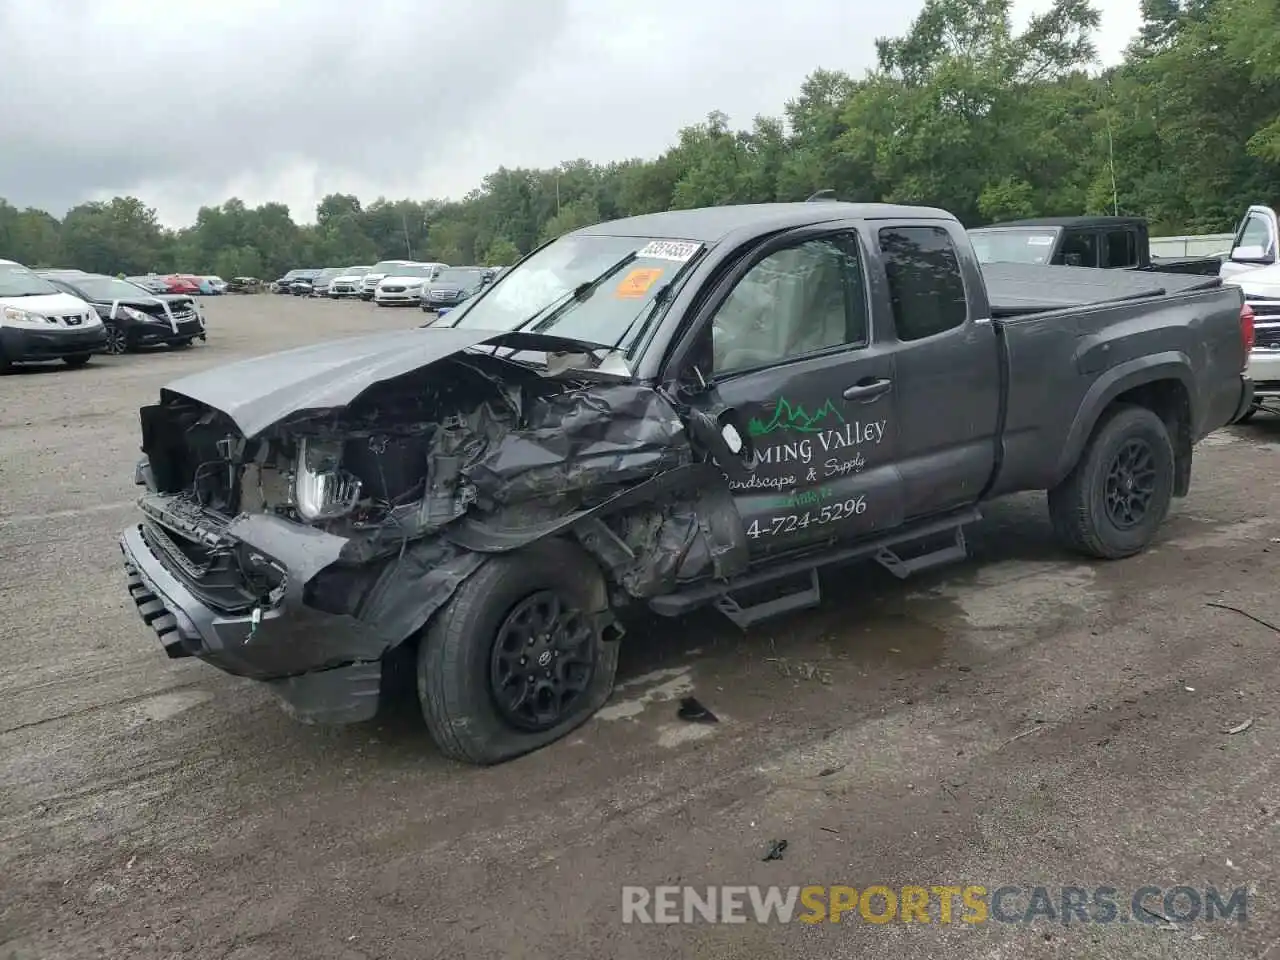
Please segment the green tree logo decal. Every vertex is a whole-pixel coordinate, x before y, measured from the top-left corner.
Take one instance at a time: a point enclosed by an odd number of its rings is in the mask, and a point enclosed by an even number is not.
[[[805,433],[815,433],[821,431],[830,416],[843,425],[844,419],[831,400],[826,401],[811,415],[799,404],[794,406],[784,397],[780,397],[776,403],[771,417],[767,420],[752,418],[748,425],[748,433],[754,437],[764,436],[777,431],[791,431]]]

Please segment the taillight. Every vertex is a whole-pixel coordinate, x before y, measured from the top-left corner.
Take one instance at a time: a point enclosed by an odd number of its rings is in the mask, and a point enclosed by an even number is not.
[[[1240,314],[1241,335],[1247,360],[1255,344],[1255,315],[1250,305],[1246,302],[1242,306]]]

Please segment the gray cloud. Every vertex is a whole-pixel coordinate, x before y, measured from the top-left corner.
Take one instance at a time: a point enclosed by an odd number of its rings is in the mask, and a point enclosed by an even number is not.
[[[0,7],[0,34],[22,42],[5,44],[5,87],[22,95],[0,97],[0,197],[60,213],[76,203],[125,191],[143,197],[168,223],[190,222],[197,207],[236,195],[251,203],[283,199],[300,221],[310,219],[319,196],[336,190],[374,196],[460,196],[498,165],[547,165],[581,156],[599,161],[660,152],[679,128],[721,108],[742,125],[758,113],[777,113],[808,72],[820,65],[858,73],[874,61],[873,39],[905,30],[918,7],[865,0],[652,0],[469,0],[462,4],[440,0],[322,0],[276,5],[244,0],[6,0]],[[1104,29],[1099,46],[1113,60],[1137,23],[1127,0],[1103,0]],[[1019,14],[1044,7],[1048,0],[1016,0]]]

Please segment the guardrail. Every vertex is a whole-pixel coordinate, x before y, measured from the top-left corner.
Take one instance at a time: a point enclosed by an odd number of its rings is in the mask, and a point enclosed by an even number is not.
[[[1171,257],[1224,256],[1230,252],[1234,235],[1230,233],[1225,234],[1195,235],[1150,238],[1150,252],[1153,257]]]

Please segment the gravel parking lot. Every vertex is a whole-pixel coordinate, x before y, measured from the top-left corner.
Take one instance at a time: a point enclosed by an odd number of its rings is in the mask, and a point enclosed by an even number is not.
[[[420,322],[420,312],[264,295],[207,299],[207,345],[0,376],[0,654],[0,957],[422,958],[428,956],[606,958],[818,958],[1265,957],[1280,960],[1275,882],[1280,874],[1280,632],[1237,611],[1280,625],[1279,421],[1268,417],[1212,435],[1198,451],[1191,497],[1178,502],[1155,550],[1115,564],[1079,563],[1054,547],[1040,496],[996,504],[971,536],[971,561],[903,584],[867,565],[827,573],[825,607],[742,634],[712,614],[631,626],[615,700],[570,739],[497,769],[470,769],[441,760],[425,735],[411,695],[374,723],[333,731],[288,720],[265,690],[190,660],[169,662],[127,599],[115,536],[131,520],[138,409],[169,379],[203,367],[316,340]],[[623,884],[758,884],[1025,886],[1251,888],[1247,922],[1164,924],[885,924],[624,926],[620,919]],[[686,724],[675,716],[679,698],[693,694],[720,717],[719,724]],[[761,860],[770,841],[786,839],[781,860]]]

